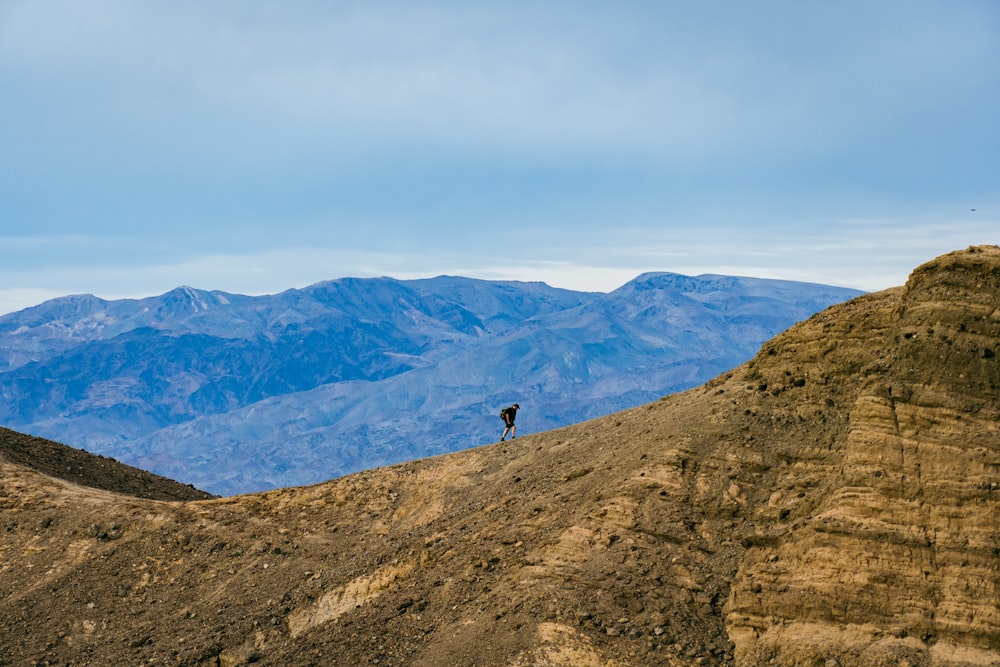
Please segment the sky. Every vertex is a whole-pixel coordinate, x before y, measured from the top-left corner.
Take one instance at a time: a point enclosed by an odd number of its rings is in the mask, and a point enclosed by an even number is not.
[[[0,0],[0,313],[15,311],[61,295],[88,293],[111,299],[155,295],[182,285],[245,294],[266,294],[342,277],[461,275],[486,279],[537,281],[574,290],[611,291],[643,272],[714,273],[808,281],[873,291],[903,284],[913,267],[951,250],[1000,241],[1000,4],[994,0],[706,0],[672,1],[288,0]]]

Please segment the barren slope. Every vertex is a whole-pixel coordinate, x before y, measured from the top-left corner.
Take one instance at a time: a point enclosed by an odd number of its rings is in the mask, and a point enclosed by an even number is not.
[[[947,255],[917,269],[905,287],[863,297],[819,314],[768,343],[753,361],[697,389],[599,420],[468,451],[367,472],[310,487],[200,502],[164,502],[121,495],[49,477],[21,463],[0,462],[0,664],[343,665],[1000,665],[1000,315],[1000,248],[980,247]]]
[[[57,478],[87,486],[155,500],[202,500],[214,497],[210,494],[161,476],[119,462],[110,458],[95,455],[48,440],[23,434],[0,427],[0,461],[29,466],[35,470]]]

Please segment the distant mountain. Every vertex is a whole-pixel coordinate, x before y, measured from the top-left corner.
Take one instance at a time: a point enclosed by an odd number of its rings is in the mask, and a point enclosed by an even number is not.
[[[751,358],[766,339],[818,311],[861,294],[854,290],[805,283],[710,275],[694,277],[649,272],[608,294],[576,292],[536,283],[486,281],[454,277],[404,281],[386,278],[334,280],[274,295],[254,297],[182,287],[155,298],[107,301],[89,295],[64,297],[0,318],[0,424],[119,459],[221,495],[315,482],[362,469],[472,447],[496,440],[500,430],[499,409],[513,400],[522,405],[517,422],[522,434],[559,427],[624,409],[700,383]]]

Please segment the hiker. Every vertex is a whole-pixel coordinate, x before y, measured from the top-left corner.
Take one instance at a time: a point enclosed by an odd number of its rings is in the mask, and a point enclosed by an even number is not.
[[[512,439],[516,437],[516,430],[515,421],[516,413],[519,408],[519,404],[515,403],[511,406],[505,408],[501,411],[500,416],[504,421],[506,427],[501,438],[501,442],[505,441],[507,435],[510,433]]]

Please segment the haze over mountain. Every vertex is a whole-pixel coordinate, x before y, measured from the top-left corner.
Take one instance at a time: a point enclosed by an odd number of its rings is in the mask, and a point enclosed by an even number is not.
[[[227,667],[250,664],[526,667],[738,665],[988,667],[1000,662],[1000,247],[980,246],[946,255],[915,269],[904,287],[866,295],[821,312],[767,342],[753,359],[699,387],[593,421],[460,452],[363,472],[316,485],[222,499],[172,502],[123,495],[135,486],[101,473],[101,459],[79,460],[75,480],[52,477],[55,445],[46,445],[45,465],[10,451],[31,452],[27,438],[4,431],[0,449],[0,664],[162,664]]]
[[[319,481],[367,468],[484,444],[500,437],[499,409],[515,400],[523,407],[518,419],[520,434],[559,427],[639,404],[697,384],[750,358],[769,337],[818,311],[859,294],[856,290],[804,283],[710,275],[695,277],[651,272],[610,293],[584,293],[552,288],[542,283],[494,282],[447,276],[424,280],[342,279],[258,298],[182,287],[147,299],[107,301],[89,295],[64,297],[0,318],[0,425],[78,446],[223,495]]]

